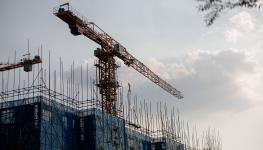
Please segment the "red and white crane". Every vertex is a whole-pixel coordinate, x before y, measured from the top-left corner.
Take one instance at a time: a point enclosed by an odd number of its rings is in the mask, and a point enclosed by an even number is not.
[[[81,34],[92,40],[101,46],[101,47],[94,51],[94,55],[98,58],[98,62],[95,66],[99,69],[98,73],[99,83],[96,85],[100,88],[100,92],[102,100],[102,109],[104,109],[109,113],[116,115],[117,89],[119,86],[116,76],[116,71],[118,67],[115,61],[115,57],[117,57],[123,61],[128,66],[133,68],[146,77],[169,93],[180,99],[183,98],[182,93],[175,88],[157,75],[146,66],[127,51],[127,49],[105,32],[93,22],[89,22],[86,18],[82,16],[75,10],[69,6],[69,3],[65,3],[57,8],[54,8],[54,15],[55,15],[68,24],[69,27],[72,34],[76,36]]]

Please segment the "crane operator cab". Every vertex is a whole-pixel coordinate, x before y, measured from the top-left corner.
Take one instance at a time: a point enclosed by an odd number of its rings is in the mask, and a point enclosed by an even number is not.
[[[69,3],[65,3],[65,4],[60,5],[58,12],[64,12],[66,9],[66,11],[69,10]]]

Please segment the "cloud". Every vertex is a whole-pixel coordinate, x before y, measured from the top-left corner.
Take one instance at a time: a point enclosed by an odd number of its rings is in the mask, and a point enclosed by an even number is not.
[[[236,25],[236,27],[242,30],[247,32],[252,31],[254,30],[256,26],[256,22],[255,18],[248,13],[248,12],[243,11],[241,12],[240,13],[236,15],[231,18],[230,19],[231,22]]]
[[[185,99],[190,102],[187,107],[193,107],[193,109],[198,109],[197,105],[202,109],[208,110],[212,107],[214,109],[209,111],[241,111],[246,109],[251,106],[250,97],[249,93],[244,92],[243,87],[244,86],[240,81],[240,79],[244,79],[243,82],[252,83],[259,82],[253,78],[243,78],[246,77],[253,77],[257,72],[257,64],[253,62],[248,59],[249,55],[242,51],[232,50],[222,50],[224,51],[211,52],[199,51],[195,52],[198,57],[192,64],[195,73],[189,75],[184,77],[181,82],[186,82],[188,86],[184,88],[190,97]],[[195,106],[190,104],[194,102]],[[191,57],[188,58],[191,59]]]
[[[200,51],[194,52],[200,57],[192,63],[193,70],[195,70],[195,74],[190,74],[182,78],[180,82],[184,82],[183,86],[184,85],[189,85],[184,87],[186,95],[186,98],[188,94],[190,96],[186,100],[186,107],[190,107],[192,109],[202,109],[209,112],[231,111],[235,112],[245,110],[249,108],[253,105],[253,100],[250,92],[248,92],[252,90],[243,90],[246,89],[252,88],[253,84],[258,82],[258,78],[253,78],[259,71],[256,63],[249,60],[249,55],[243,51],[231,50],[232,49],[215,52],[208,52]],[[255,94],[262,98],[262,95],[259,93],[253,93]]]
[[[241,12],[235,15],[229,19],[230,21],[228,25],[228,26],[224,32],[226,41],[230,42],[235,43],[238,41],[243,42],[240,40],[249,41],[254,40],[260,38],[261,40],[263,31],[263,26],[262,22],[249,13],[245,11],[241,11]]]
[[[262,102],[263,96],[261,93],[263,89],[262,81],[263,73],[261,65],[255,60],[249,51],[245,51],[234,49],[230,49],[226,50],[221,50],[207,51],[199,50],[190,52],[179,58],[174,58],[167,60],[159,60],[155,58],[148,58],[143,61],[150,69],[184,93],[185,97],[182,101],[178,102],[175,98],[171,96],[146,78],[133,69],[122,64],[118,71],[118,77],[120,82],[125,89],[129,82],[132,86],[132,92],[138,94],[141,99],[145,98],[154,102],[159,101],[163,101],[179,107],[180,111],[188,113],[200,112],[201,113],[209,113],[230,112],[232,113],[241,112],[255,106],[258,102]],[[80,81],[80,67],[76,67],[75,76],[76,81]],[[94,67],[90,67],[89,76],[95,76],[95,72]],[[83,74],[86,74],[86,68],[83,66]],[[65,74],[70,78],[70,71]],[[93,62],[93,59],[86,62]],[[118,63],[122,63],[119,60]]]
[[[225,32],[225,36],[227,41],[230,42],[236,43],[237,41],[241,36],[242,35],[238,30],[234,29],[230,29],[226,31]]]
[[[166,63],[167,62],[155,59],[155,66],[149,67],[165,75],[168,74],[169,78],[168,81],[173,85],[184,93],[185,97],[182,101],[178,103],[181,111],[192,113],[197,112],[208,113],[229,112],[234,113],[244,111],[256,105],[254,98],[261,102],[263,97],[260,91],[262,88],[262,84],[261,79],[262,75],[261,68],[257,62],[251,60],[249,52],[232,49],[228,50],[212,51],[203,51],[199,50],[187,54],[182,61],[177,61]],[[166,103],[172,103],[173,98],[159,88],[149,81],[144,79],[137,83],[133,88],[135,92],[147,99],[161,101],[169,100]],[[173,59],[178,60],[179,58]]]

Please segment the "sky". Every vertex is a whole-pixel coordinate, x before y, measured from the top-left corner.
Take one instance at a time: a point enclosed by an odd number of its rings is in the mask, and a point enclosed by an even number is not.
[[[151,69],[178,89],[183,92],[185,99],[178,100],[168,94],[135,71],[122,65],[119,71],[119,76],[124,86],[130,83],[134,93],[145,99],[153,101],[164,101],[179,109],[183,118],[203,128],[212,127],[219,130],[224,150],[246,150],[250,149],[257,150],[262,150],[263,146],[261,135],[263,130],[263,42],[263,23],[262,10],[254,9],[236,9],[228,12],[219,17],[211,27],[205,26],[203,19],[204,14],[197,11],[198,4],[193,0],[182,1],[176,0],[135,0],[131,1],[125,0],[73,0],[69,3],[80,12],[125,46],[130,53],[143,62]],[[5,62],[12,59],[15,51],[20,55],[26,52],[28,38],[30,42],[30,52],[35,54],[42,43],[45,55],[50,51],[52,55],[52,63],[59,62],[60,55],[66,64],[70,64],[74,61],[77,66],[86,62],[94,61],[93,50],[99,46],[83,36],[72,36],[66,24],[52,14],[53,8],[67,1],[44,0],[0,0],[0,17],[1,21],[0,36],[0,61]]]

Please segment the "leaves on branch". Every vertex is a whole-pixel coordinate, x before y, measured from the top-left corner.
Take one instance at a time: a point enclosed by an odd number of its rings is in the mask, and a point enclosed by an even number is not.
[[[198,6],[198,10],[202,12],[207,12],[206,16],[205,14],[205,19],[204,19],[207,26],[209,26],[213,24],[216,18],[218,18],[220,15],[222,13],[237,7],[256,8],[260,8],[260,1],[263,1],[261,0],[195,0],[200,3],[202,3]]]

